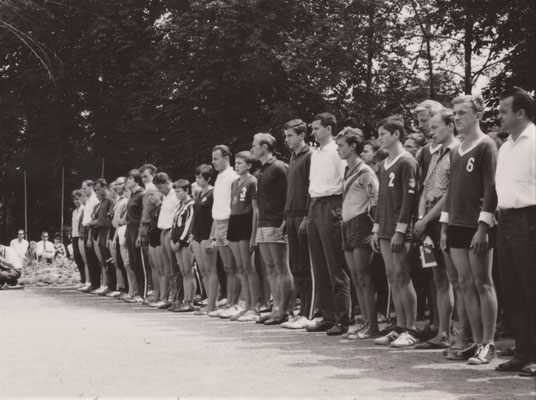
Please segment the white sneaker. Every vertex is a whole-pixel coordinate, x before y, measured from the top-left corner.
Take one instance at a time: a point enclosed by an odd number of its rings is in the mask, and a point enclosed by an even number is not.
[[[494,344],[488,344],[484,345],[479,345],[478,349],[473,357],[469,358],[468,364],[473,365],[479,365],[488,364],[492,360],[497,357]]]
[[[137,295],[139,296],[134,296],[133,298],[134,302],[138,303],[142,304],[140,303],[144,303],[144,299],[141,296]]]
[[[227,305],[227,300],[228,299],[224,298],[222,299],[217,302],[217,306],[222,307]]]
[[[392,331],[386,335],[381,337],[374,340],[375,345],[389,345],[394,341],[401,335],[396,332],[397,331]]]
[[[280,325],[283,328],[288,328],[288,325],[292,322],[296,321],[300,316],[298,315],[290,315],[288,321],[284,322]]]
[[[238,305],[234,305],[223,311],[219,316],[221,318],[231,318],[239,314],[243,310]]]
[[[307,319],[305,316],[298,316],[292,321],[286,322],[284,327],[290,329],[304,329],[315,325],[315,321]],[[283,327],[283,324],[280,325]]]
[[[220,309],[217,309],[213,311],[208,312],[208,316],[211,317],[219,317],[220,315],[224,310],[219,308]]]
[[[242,322],[256,322],[259,318],[259,313],[252,310],[247,310],[246,313],[238,318],[237,321]]]
[[[414,336],[411,332],[407,331],[405,331],[395,340],[390,344],[391,347],[400,348],[407,347],[415,344],[420,340]]]

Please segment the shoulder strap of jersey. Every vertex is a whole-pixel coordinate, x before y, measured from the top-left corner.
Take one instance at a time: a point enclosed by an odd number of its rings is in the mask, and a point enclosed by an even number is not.
[[[366,169],[365,164],[363,161],[363,164],[355,173],[349,180],[345,185],[344,193],[343,194],[343,199],[347,194],[352,184],[362,175],[367,172],[367,167]]]

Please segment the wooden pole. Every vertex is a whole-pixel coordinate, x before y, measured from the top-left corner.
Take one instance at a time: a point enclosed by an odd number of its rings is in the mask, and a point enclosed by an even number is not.
[[[28,228],[28,220],[27,201],[27,180],[26,171],[24,168],[24,200],[25,220],[25,231],[26,239],[30,238],[29,237]]]
[[[103,157],[102,161],[101,170],[101,178],[104,178],[104,170],[105,160]]]
[[[64,167],[62,167],[62,177],[61,196],[61,228],[60,226],[61,241],[63,244],[63,237],[64,231],[63,233],[64,219]]]

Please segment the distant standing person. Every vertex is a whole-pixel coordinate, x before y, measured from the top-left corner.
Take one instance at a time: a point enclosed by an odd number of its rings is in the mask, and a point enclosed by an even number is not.
[[[80,273],[81,281],[76,287],[81,287],[86,280],[85,271],[85,265],[84,260],[80,251],[80,234],[79,227],[81,222],[82,212],[84,207],[81,201],[82,194],[81,190],[74,190],[72,193],[72,198],[75,208],[72,213],[72,228],[71,235],[72,239],[73,255],[75,263]]]

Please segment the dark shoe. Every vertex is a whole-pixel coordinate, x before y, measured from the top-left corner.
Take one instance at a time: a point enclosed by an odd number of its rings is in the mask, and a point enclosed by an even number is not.
[[[272,306],[269,302],[269,304],[265,304],[260,306],[259,308],[259,312],[261,313],[272,312]]]
[[[527,364],[526,360],[525,362],[515,358],[507,362],[499,364],[495,369],[496,371],[507,372],[515,372],[522,371],[522,370]]]
[[[397,327],[396,323],[393,323],[391,324],[380,331],[379,334],[381,336],[385,336],[397,328]],[[402,333],[400,332],[396,331],[398,332],[396,333]]]
[[[333,323],[322,320],[321,320],[314,326],[306,328],[306,331],[314,333],[315,332],[326,332],[334,326],[334,324]]]
[[[449,347],[449,343],[445,341],[443,342],[439,342],[439,343],[427,341],[427,342],[422,343],[415,345],[414,349],[418,350],[422,350],[441,349],[448,349]]]
[[[530,363],[524,367],[519,375],[519,376],[526,377],[536,377],[536,363]]]
[[[191,312],[195,310],[193,304],[189,303],[184,303],[184,304],[179,307],[178,306],[177,312]]]
[[[432,326],[428,324],[419,332],[420,341],[426,342],[431,339],[437,336],[438,332],[438,328]]]
[[[267,319],[264,323],[264,325],[279,325],[284,322],[288,321],[288,314],[286,314],[280,317],[276,317]]]
[[[342,335],[348,332],[348,326],[340,324],[336,324],[331,328],[326,331],[326,334],[329,336],[335,336]]]
[[[515,355],[516,350],[515,346],[511,346],[505,350],[501,351],[500,354],[502,357],[514,357]]]

